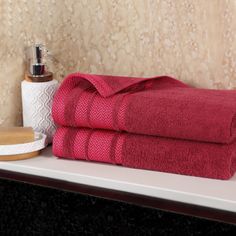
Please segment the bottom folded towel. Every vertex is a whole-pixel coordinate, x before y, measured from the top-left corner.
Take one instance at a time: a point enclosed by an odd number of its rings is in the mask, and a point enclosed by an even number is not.
[[[124,133],[111,131],[80,128],[59,127],[56,131],[53,142],[53,151],[54,155],[62,158],[86,160],[116,164],[128,167],[166,172],[187,175],[220,179],[229,179],[234,173],[236,169],[236,142],[229,144],[221,144],[172,139],[149,136]]]

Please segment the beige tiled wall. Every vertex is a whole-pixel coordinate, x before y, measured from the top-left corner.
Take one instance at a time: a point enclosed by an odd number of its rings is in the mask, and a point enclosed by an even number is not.
[[[50,63],[57,79],[62,80],[65,75],[71,72],[78,71],[102,74],[143,76],[150,76],[162,74],[169,74],[181,80],[199,87],[232,89],[236,87],[236,0],[116,0],[0,0],[0,110],[0,126],[13,125],[21,125],[20,82],[23,78],[24,70],[24,47],[34,42],[42,42],[48,46],[56,59]]]

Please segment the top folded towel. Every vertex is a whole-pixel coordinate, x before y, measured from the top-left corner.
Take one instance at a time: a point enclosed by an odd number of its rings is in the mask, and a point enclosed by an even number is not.
[[[182,139],[222,143],[229,143],[236,137],[236,91],[230,90],[218,90],[193,88],[177,80],[167,76],[161,76],[150,78],[142,78],[111,76],[93,75],[87,74],[75,73],[70,75],[65,79],[55,95],[53,105],[53,116],[54,120],[57,124],[65,126],[98,128],[125,131],[132,133],[152,135]]]

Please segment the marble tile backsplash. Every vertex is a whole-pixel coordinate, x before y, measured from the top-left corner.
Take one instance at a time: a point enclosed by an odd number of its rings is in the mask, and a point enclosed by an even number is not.
[[[21,106],[20,83],[24,76],[24,47],[34,42],[41,42],[47,45],[55,59],[49,62],[50,68],[54,73],[55,78],[61,81],[66,74],[77,71],[102,74],[141,76],[151,76],[163,74],[167,74],[198,87],[226,89],[236,89],[236,0],[230,0],[133,0],[30,0],[0,0],[0,92],[1,96],[0,103],[0,126],[21,125]]]

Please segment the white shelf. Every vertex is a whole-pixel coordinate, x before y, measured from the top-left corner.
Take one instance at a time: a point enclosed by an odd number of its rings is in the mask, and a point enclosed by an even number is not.
[[[51,154],[51,148],[47,148],[40,156],[31,159],[11,162],[0,162],[0,170],[14,171],[14,172],[33,175],[67,181],[75,183],[82,184],[116,190],[170,200],[207,207],[209,207],[221,210],[236,212],[236,175],[229,180],[225,181],[179,175],[143,170],[127,168],[123,167],[97,163],[81,161],[77,161],[58,159]]]

